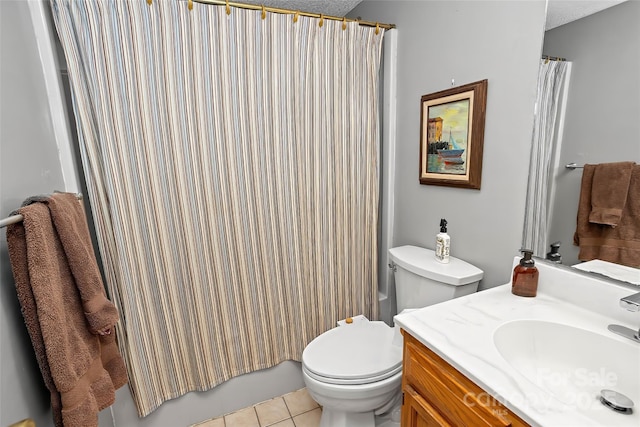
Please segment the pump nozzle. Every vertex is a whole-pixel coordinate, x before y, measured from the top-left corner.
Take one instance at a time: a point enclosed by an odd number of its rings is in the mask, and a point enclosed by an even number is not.
[[[533,251],[529,249],[521,249],[522,254],[523,252],[523,257],[520,261],[519,264],[522,266],[533,266],[535,263],[533,259],[532,260]]]
[[[446,219],[442,218],[440,222],[440,232],[447,232],[447,223]]]

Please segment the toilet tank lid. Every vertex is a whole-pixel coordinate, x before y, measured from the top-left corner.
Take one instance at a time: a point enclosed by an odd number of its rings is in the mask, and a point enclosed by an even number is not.
[[[450,256],[450,263],[441,263],[436,259],[434,250],[408,245],[389,249],[390,259],[399,266],[417,275],[433,280],[456,286],[466,285],[481,280],[483,276],[483,271],[476,267],[464,261]]]

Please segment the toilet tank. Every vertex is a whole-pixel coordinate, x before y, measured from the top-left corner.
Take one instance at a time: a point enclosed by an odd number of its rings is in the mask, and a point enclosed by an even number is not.
[[[433,250],[412,246],[403,246],[389,249],[389,254],[394,271],[397,307],[397,313],[409,308],[420,308],[476,292],[479,282],[483,276],[483,271],[464,261],[450,256],[450,262],[445,264],[437,261]]]

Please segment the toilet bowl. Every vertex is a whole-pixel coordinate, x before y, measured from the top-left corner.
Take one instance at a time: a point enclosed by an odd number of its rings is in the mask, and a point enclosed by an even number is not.
[[[331,329],[315,339],[305,348],[302,358],[303,378],[309,393],[323,409],[320,427],[373,427],[375,423],[374,417],[376,412],[381,413],[391,408],[398,401],[402,374],[402,348],[394,338],[395,330],[381,321],[360,321]]]
[[[397,328],[393,328],[380,321],[372,321],[359,317],[358,321],[351,323],[339,322],[340,325],[318,336],[305,348],[302,358],[303,379],[309,393],[323,408],[320,427],[375,427],[375,416],[390,412],[396,413],[400,406],[402,369],[402,341]],[[482,270],[451,256],[449,264],[442,264],[436,261],[434,251],[413,246],[404,246],[390,249],[389,254],[395,278],[398,314],[407,309],[420,308],[474,292],[483,274]]]

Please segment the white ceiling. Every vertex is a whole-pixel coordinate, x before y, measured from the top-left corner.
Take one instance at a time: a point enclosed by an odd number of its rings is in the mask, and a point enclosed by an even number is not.
[[[549,0],[547,11],[547,19],[545,29],[549,30],[592,14],[626,1],[627,0]]]
[[[549,0],[547,13],[546,30],[560,26],[618,4],[627,0]],[[268,6],[293,10],[297,10],[340,17],[344,16],[359,4],[363,0],[240,0],[241,2]]]

